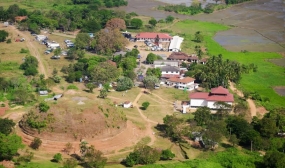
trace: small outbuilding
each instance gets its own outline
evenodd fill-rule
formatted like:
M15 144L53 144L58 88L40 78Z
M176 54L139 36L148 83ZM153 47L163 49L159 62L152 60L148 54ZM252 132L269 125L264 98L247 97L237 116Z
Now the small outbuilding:
M123 106L124 108L128 108L132 107L132 103L129 101L127 101L123 103Z
M48 91L44 90L45 91L39 91L40 96L47 96L48 95Z
M181 47L180 49L182 43L184 39L184 38L178 36L174 36L170 43L169 47L169 51L172 52L179 52L181 51Z

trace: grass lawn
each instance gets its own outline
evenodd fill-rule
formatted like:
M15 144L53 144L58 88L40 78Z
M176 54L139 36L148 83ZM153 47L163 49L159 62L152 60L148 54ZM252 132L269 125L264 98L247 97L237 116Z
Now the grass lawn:
M255 91L260 94L262 98L268 97L270 100L270 102L262 103L262 105L269 109L273 107L280 107L284 106L285 101L285 97L280 96L274 91L273 86L285 86L284 68L276 65L266 60L275 59L282 58L282 56L276 53L269 53L249 52L245 53L237 52L232 52L225 49L212 39L217 31L221 31L229 29L229 27L222 25L214 23L185 20L186 21L181 21L172 26L171 30L182 35L185 38L182 47L182 51L188 53L188 54L193 53L194 47L198 45L206 47L208 51L208 55L215 55L222 54L223 58L237 61L244 64L248 64L253 63L258 66L258 71L255 73L243 74L240 83L239 88L245 91ZM197 43L193 42L194 35L196 31L201 31L204 36L204 41L201 43Z
M25 163L21 165L16 166L16 168L58 168L62 167L62 165L58 163L56 163L49 161L44 161L40 162L35 162Z

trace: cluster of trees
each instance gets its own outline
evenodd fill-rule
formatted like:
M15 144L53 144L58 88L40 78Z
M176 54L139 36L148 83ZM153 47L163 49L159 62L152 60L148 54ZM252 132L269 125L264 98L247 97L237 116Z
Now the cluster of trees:
M38 72L37 68L38 66L38 62L37 58L36 58L33 56L26 56L23 63L20 65L20 69L24 70L24 75L28 76L32 75L30 76L34 76L39 73Z
M163 136L168 137L175 142L182 143L186 142L185 137L194 138L193 132L199 133L199 136L202 136L206 147L212 148L225 137L231 142L233 147L238 144L244 147L259 151L259 150L268 151L268 157L264 156L265 164L269 165L278 163L268 163L274 159L278 160L277 153L281 154L284 150L285 146L284 132L285 132L285 109L276 109L267 114L261 119L254 117L250 123L244 119L242 115L228 115L229 111L226 107L220 108L216 114L211 114L210 109L206 107L201 107L194 113L195 117L186 121L185 119L176 117L175 115L171 116L167 115L163 120L163 125L157 125L157 128L161 131ZM279 157L284 159L284 154Z
M150 53L147 55L146 62L146 63L150 64L154 64L152 63L156 60L162 60L164 59L160 56L152 53Z
M228 81L232 81L236 83L240 81L242 73L249 73L252 69L253 73L257 71L257 66L252 63L253 64L247 65L241 64L235 61L225 60L223 60L222 55L218 55L220 56L213 56L208 59L206 64L205 65L199 64L191 64L188 68L189 71L184 75L193 77L201 82L203 87L210 88L221 86L228 87Z
M48 28L51 32L55 29L59 29L63 31L73 31L77 29L81 29L81 32L94 33L98 32L102 28L104 28L108 20L115 17L123 19L127 18L126 17L126 13L119 11L115 11L104 9L98 9L98 5L103 3L99 3L95 5L94 4L86 6L76 6L76 5L69 7L64 6L60 8L55 7L49 11L45 11L35 10L28 13L25 9L21 9L17 4L11 6L6 10L2 7L0 7L0 20L7 21L5 20L15 21L15 16L29 16L26 20L21 21L19 24L19 28L22 30L29 30L35 33L39 33L41 28ZM122 2L123 1L116 1L115 4ZM108 0L109 3L112 0Z
M26 79L22 77L16 78L4 78L0 77L0 97L1 99L5 99L5 98L11 101L11 103L19 104L23 105L29 102L31 102L35 100L35 96L31 93L34 91L31 85L27 81Z
M126 166L131 167L138 164L152 164L159 160L170 160L175 157L175 154L172 153L170 149L162 150L157 149L146 145L142 145L142 146L135 147L137 148L132 152L131 152L123 162Z
M0 30L0 42L4 42L8 36L10 34L8 32L4 30Z
M171 5L159 6L158 9L161 10L167 11L170 12L174 12L179 14L194 15L200 13L204 11L202 8L201 3L192 3L192 5L191 6L187 6L182 4L178 5Z
M0 21L5 21L9 20L14 22L15 21L15 17L18 16L26 16L28 13L26 9L22 9L16 4L12 5L10 5L6 11L3 6L0 6Z
M72 0L73 4L87 4L94 5L98 7L104 6L108 8L114 7L125 6L129 3L128 2L124 0Z
M228 4L235 4L242 3L248 1L252 1L250 0L225 0L225 3Z
M18 149L22 148L24 147L22 143L21 137L20 137L13 133L13 128L16 124L11 120L6 118L4 119L0 118L0 161L7 160L11 160L17 153Z

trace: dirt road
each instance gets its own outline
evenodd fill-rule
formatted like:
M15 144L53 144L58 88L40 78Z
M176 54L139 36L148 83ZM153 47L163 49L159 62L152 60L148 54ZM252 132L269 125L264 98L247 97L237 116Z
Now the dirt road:
M256 116L256 108L255 104L252 99L248 99L246 100L249 106L251 115L252 117ZM230 83L230 89L235 92L238 96L243 97L244 97L243 93L239 90L236 88L235 87L233 83L231 81Z
M38 61L38 65L39 71L40 74L44 74L46 80L48 78L48 74L44 66L43 62L41 58L41 56L37 48L33 43L32 38L28 36L22 32L17 29L16 27L12 26L11 25L11 30L12 30L20 36L24 38L25 38L25 42L28 48L31 53L31 55L36 57Z

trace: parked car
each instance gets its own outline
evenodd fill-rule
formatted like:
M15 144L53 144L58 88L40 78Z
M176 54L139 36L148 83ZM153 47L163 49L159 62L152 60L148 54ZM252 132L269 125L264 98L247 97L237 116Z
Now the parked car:
M72 43L72 41L67 39L63 41L67 44L68 43Z
M49 50L47 50L43 53L47 55L51 53Z
M60 59L60 56L55 55L50 58L52 59Z
M67 56L67 51L63 51L62 50L61 55L66 56Z

